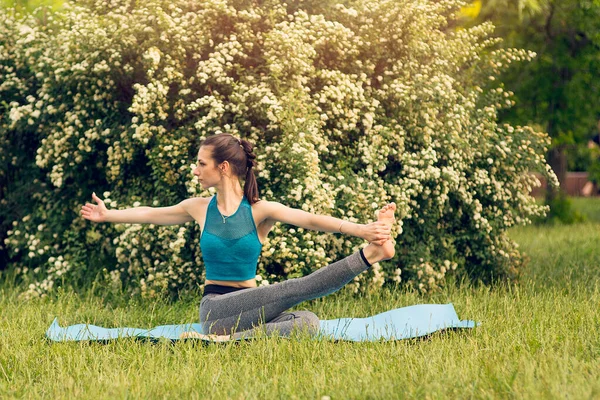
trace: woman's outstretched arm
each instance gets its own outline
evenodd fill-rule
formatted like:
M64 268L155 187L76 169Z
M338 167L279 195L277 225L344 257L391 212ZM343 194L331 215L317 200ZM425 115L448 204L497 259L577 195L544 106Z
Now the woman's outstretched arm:
M93 193L92 198L98 205L87 203L82 207L80 212L83 218L95 222L102 222L140 224L146 223L160 225L171 225L182 224L193 220L192 216L188 213L187 209L192 199L187 199L176 205L169 207L156 208L144 206L131 208L120 210L108 210L103 201Z
M390 234L391 228L388 224L378 221L368 224L358 224L333 217L324 215L314 214L301 210L288 207L278 202L267 202L267 216L272 220L297 226L306 229L327 232L341 233L362 238L369 241L382 244L390 238Z

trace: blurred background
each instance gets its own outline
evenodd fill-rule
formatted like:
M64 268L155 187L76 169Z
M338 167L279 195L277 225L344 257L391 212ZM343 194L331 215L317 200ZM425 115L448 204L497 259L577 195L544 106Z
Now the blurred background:
M546 182L542 182L542 187L535 190L533 195L543 198L551 207L549 218L557 218L567 223L577 218L567 196L598 196L600 176L600 101L600 1L562 0L478 0L463 8L463 20L465 25L475 25L490 20L496 28L496 35L504 40L501 46L521 48L533 51L538 55L532 62L522 64L506 72L502 79L507 89L514 92L516 105L504 111L500 118L515 125L530 125L548 133L552 139L552 145L546 157L560 181L560 191L547 191Z

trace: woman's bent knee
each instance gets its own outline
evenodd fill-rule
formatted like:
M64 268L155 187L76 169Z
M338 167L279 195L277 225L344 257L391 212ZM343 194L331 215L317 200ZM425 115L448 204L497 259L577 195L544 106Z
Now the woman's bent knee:
M293 313L299 321L298 322L299 327L303 329L307 329L309 333L313 335L318 333L320 326L320 321L317 315L312 312L308 311L294 311Z

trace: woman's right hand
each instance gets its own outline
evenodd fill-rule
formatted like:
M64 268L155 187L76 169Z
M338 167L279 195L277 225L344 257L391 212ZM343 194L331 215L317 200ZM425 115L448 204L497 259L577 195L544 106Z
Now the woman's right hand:
M105 222L108 211L104 203L104 201L99 198L93 192L92 199L99 204L95 205L90 203L86 203L81 209L80 213L83 218L96 222Z

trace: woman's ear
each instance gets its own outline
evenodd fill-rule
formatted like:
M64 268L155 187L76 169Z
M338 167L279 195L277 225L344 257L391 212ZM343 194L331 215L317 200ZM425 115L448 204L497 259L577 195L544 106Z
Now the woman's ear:
M229 165L228 161L224 161L219 167L219 168L223 174L224 173L228 171Z

